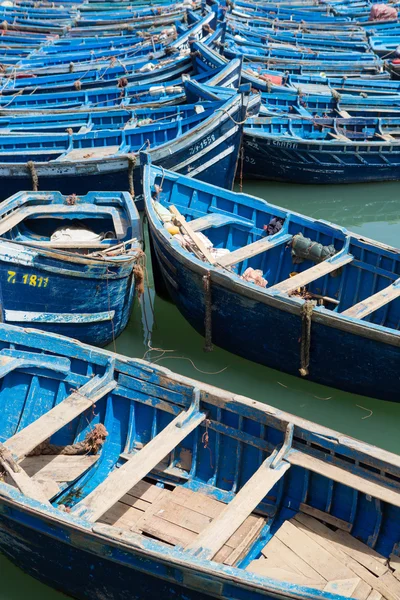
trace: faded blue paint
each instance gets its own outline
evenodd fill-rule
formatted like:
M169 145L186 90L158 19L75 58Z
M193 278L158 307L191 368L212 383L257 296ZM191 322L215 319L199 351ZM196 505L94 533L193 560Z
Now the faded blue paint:
M0 324L0 356L22 361L0 381L0 442L4 443L18 431L60 403L75 389L89 383L93 389L114 380L117 387L96 403L96 411L89 409L51 437L51 443L66 445L82 440L95 423L104 422L108 435L97 462L75 481L68 482L48 507L27 497L13 487L0 482L0 550L29 574L77 598L120 598L145 600L149 595L204 600L208 597L236 600L280 599L339 600L340 596L262 577L243 570L249 561L259 557L263 547L283 521L297 513L301 502L350 522L354 535L386 556L397 548L400 538L400 508L358 492L356 501L357 511L353 510L354 490L347 485L328 480L323 473L309 473L302 467L292 466L259 506L258 511L266 517L266 525L239 567L230 567L193 556L178 547L173 548L158 541L116 527L93 524L74 514L74 507L84 498L133 452L152 439L183 409L194 408L207 414L207 421L185 439L171 455L169 468L162 472L155 469L149 473L150 480L162 487L164 482L200 491L224 502L230 502L269 455L272 462L278 454L285 461L297 452L329 461L351 474L356 472L363 480L380 483L385 489L400 492L400 462L396 456L247 399L240 399L195 381L176 376L168 370L87 346L63 337ZM177 459L182 449L192 453L192 465L177 468ZM225 456L241 456L236 469L227 463ZM209 434L208 448L201 439L206 426ZM70 506L72 513L57 507L61 504Z
M129 193L93 193L70 199L58 193L21 192L2 203L0 210L1 241L0 282L2 321L31 326L66 335L99 345L106 345L123 330L128 321L135 294L135 278L133 270L141 251L141 228L139 214ZM63 247L51 241L51 235L58 228L79 224L98 234L109 232L112 237L106 237L100 241L88 242L81 248L72 241ZM94 254L126 242L126 251L122 246L111 255Z
M399 253L396 249L373 243L332 224L311 219L285 210L253 197L224 191L218 188L145 166L145 201L154 252L153 257L170 295L183 315L197 331L204 335L205 309L203 277L210 271L212 292L212 339L217 345L246 358L299 376L302 327L301 310L304 300L270 289L277 283L287 279L292 271L303 271L316 263L305 259L299 266L293 263L290 250L284 243L276 244L268 250L241 262L231 271L203 262L181 247L162 225L152 206L153 184L163 177L163 188L158 199L166 206L174 204L188 220L201 217L208 213L239 217L237 223L220 223L204 231L217 248L237 249L263 237L263 227L274 217L281 217L286 223L276 238L286 242L284 234L301 234L323 245L333 244L337 252L349 252L354 258L334 277L327 275L308 285L309 291L332 298L336 303L315 307L311 331L309 378L319 383L378 398L399 401L400 365L400 336L398 331L400 299L395 299L361 320L340 315L343 311L397 281L400 271ZM239 277L247 267L261 269L269 287L264 289L244 281ZM242 218L250 220L251 226L242 222Z

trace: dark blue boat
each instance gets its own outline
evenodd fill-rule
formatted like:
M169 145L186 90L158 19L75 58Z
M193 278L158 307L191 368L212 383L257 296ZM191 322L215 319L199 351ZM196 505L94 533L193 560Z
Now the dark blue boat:
M396 118L321 118L315 119L282 117L248 119L244 130L245 175L252 178L301 183L334 184L400 180L400 174L400 120Z
M142 241L140 219L132 198L129 193L93 193L78 197L74 195L66 197L57 192L43 193L20 192L0 205L0 267L1 319L3 323L19 324L65 335L101 346L108 344L120 334L127 324L135 296L136 274L140 275L141 247Z
M338 600L383 595L392 600L398 598L399 581L395 577L400 536L400 457L268 406L180 376L148 362L126 358L61 337L0 324L0 411L7 417L0 420L0 549L8 558L32 576L78 599L167 598L238 600Z
M356 393L399 402L400 358L399 346L400 292L400 254L398 250L363 238L340 227L291 212L250 196L230 192L165 171L147 164L144 168L144 194L155 263L169 294L183 315L196 330L205 335L207 347L212 342L247 359L296 375L303 375L314 381ZM175 221L187 237L177 238L169 234L162 221L171 206L181 214ZM198 231L205 233L209 241L199 240ZM268 170L271 166L266 162L263 169Z
M190 80L184 85L206 101L180 106L166 107L154 110L140 108L134 112L117 111L115 119L120 122L113 125L113 112L105 116L105 122L110 121L110 128L76 133L72 130L65 133L10 133L0 139L0 174L3 184L0 196L5 197L21 189L58 190L66 194L76 193L83 194L90 190L116 190L125 189L138 196L142 192L136 156L139 150L148 148L155 163L206 181L219 181L221 185L231 189L233 184L242 132L242 125L248 101L257 109L259 105L259 97L238 93L229 94L228 100L223 98L208 102L208 88L203 96L201 84Z

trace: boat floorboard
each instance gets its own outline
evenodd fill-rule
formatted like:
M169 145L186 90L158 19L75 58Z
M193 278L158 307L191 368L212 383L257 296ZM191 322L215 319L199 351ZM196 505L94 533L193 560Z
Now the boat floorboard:
M256 574L335 593L360 600L379 600L383 597L391 600L400 599L400 583L394 573L389 568L388 560L383 556L342 529L326 525L318 519L300 511L290 520L283 523L262 550L262 556L248 564L247 570Z
M197 537L225 508L226 504L199 492L195 492L180 486L173 489L172 491L142 480L103 516L99 521L149 536L170 545L184 548L195 541ZM253 543L259 535L265 523L265 519L255 515L250 515L215 556L215 561L229 565L237 564L246 554Z

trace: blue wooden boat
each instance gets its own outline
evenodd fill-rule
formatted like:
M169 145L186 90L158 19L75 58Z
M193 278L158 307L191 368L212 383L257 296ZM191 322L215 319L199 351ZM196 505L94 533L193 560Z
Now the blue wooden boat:
M69 336L98 345L106 345L122 332L128 321L135 295L136 275L142 253L140 217L129 193L90 193L85 196L63 196L59 193L19 192L0 205L0 265L1 317L3 323L19 324Z
M31 116L33 123L37 114L65 114L80 111L101 112L107 108L117 109L158 108L165 105L178 104L185 101L186 96L182 78L164 81L158 78L157 84L128 85L123 88L112 86L103 87L98 89L59 93L39 94L24 94L11 97L0 98L0 115L7 117L14 114ZM240 79L241 67L240 58L232 61L226 61L220 66L215 69L206 71L192 77L195 81L213 86L231 86L238 87ZM189 75L185 73L181 77L188 77ZM191 70L189 64L187 70Z
M400 122L398 118L333 118L303 119L299 118L274 117L249 119L244 129L245 173L247 177L299 183L354 183L376 181L392 181L400 179L400 142L398 136Z
M196 330L205 335L208 347L211 342L245 358L296 375L301 374L316 382L356 393L399 402L399 362L400 254L398 250L363 238L340 227L291 212L250 196L222 190L146 164L144 168L144 196L155 263L169 294L183 315ZM179 240L168 233L159 215L164 215L156 201L179 216L172 218L193 242ZM250 268L257 271L258 285L242 275ZM196 234L202 231L213 245L213 249ZM262 164L265 171L279 168L267 161ZM313 247L318 248L318 256L308 252ZM163 176L162 192L158 187Z
M172 373L145 361L131 359L83 345L67 338L0 324L1 372L0 404L4 417L0 423L0 462L4 475L0 485L0 550L28 574L75 598L167 598L239 600L247 599L340 600L353 594L359 599L373 592L394 600L398 597L399 581L395 578L400 534L400 457L263 404Z
M215 181L216 176L222 186L232 188L242 132L242 123L250 101L253 113L259 105L260 99L257 95L249 99L248 93L234 94L209 102L209 88L203 92L202 84L190 80L184 85L200 98L206 97L205 101L179 106L168 106L158 109L138 109L134 111L117 111L115 118L120 123L113 125L113 112L103 118L110 123L110 128L76 133L69 131L65 133L11 133L0 138L0 176L3 182L1 194L3 198L21 189L58 190L66 194L74 192L82 194L90 190L129 190L133 195L140 196L141 186L136 156L139 150L148 147L155 163L206 181ZM91 124L96 120L95 115L91 115Z

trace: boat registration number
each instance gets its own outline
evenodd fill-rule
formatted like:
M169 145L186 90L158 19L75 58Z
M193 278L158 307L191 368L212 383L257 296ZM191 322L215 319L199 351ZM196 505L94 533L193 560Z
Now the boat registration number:
M12 284L19 283L36 287L47 287L49 281L49 277L42 278L44 277L34 275L24 274L18 277L16 272L9 270L8 275L7 282Z
M298 144L294 142L285 141L279 140L273 140L272 143L272 145L280 147L289 148L294 149L298 147Z
M215 134L211 134L206 137L201 141L196 144L190 148L189 149L189 155L192 156L194 155L201 150L206 147L213 143L215 140Z

